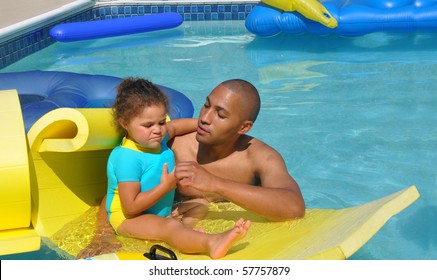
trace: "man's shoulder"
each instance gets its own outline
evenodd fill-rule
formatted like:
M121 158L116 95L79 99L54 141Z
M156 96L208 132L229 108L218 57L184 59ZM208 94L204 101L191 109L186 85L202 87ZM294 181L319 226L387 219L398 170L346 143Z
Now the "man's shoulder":
M247 136L248 141L247 150L248 156L252 158L252 160L257 161L260 157L264 158L268 155L275 155L279 154L278 151L263 141L257 138L249 136Z
M273 148L266 143L259 139L248 135L244 135L246 136L243 139L243 141L247 143L248 149L251 151L256 151L254 152L261 151L270 150L274 150Z

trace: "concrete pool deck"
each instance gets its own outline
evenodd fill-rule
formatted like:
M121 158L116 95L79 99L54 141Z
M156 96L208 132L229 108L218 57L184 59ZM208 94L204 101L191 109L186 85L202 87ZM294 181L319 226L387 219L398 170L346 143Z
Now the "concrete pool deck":
M88 7L92 7L96 2L92 0L13 0L6 3L2 3L0 11L2 15L0 18L0 42L4 42L11 38L15 37L19 35L36 29L46 24L48 20L52 20L61 19L67 15L79 11Z
M11 1L7 1L1 4L1 12L2 16L0 18L0 29L8 27L30 19L52 11L53 11L71 3L76 2L76 0L15 0Z

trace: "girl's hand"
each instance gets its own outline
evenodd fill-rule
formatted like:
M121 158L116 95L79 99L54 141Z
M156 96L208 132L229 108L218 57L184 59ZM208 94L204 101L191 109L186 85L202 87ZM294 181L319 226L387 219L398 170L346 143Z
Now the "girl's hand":
M161 177L161 184L167 187L169 191L177 188L176 187L177 180L174 174L174 170L170 173L168 173L168 165L166 162L163 166Z

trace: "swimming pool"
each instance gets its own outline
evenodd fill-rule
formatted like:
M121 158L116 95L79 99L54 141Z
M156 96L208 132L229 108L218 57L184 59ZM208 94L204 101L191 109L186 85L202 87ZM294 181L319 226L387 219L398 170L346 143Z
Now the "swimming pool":
M1 70L1 72L32 70L57 70L118 76L140 76L183 92L193 101L197 115L205 97L215 85L226 79L238 77L251 81L261 91L262 111L251 133L280 151L293 175L299 183L309 208L342 208L367 202L415 184L421 193L421 198L411 206L390 220L352 259L437 259L437 164L437 97L435 93L437 63L435 47L437 40L436 34L391 34L377 33L355 38L310 35L290 36L283 34L270 38L256 38L245 29L244 21L202 22L186 21L178 29L75 43L56 43ZM29 254L26 258L61 258L53 251L45 246L40 252Z

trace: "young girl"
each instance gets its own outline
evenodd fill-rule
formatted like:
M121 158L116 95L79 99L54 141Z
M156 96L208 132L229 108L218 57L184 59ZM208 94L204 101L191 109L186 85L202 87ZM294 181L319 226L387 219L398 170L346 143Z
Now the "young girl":
M118 128L126 133L121 144L112 151L107 165L108 185L106 208L111 225L118 234L141 239L160 240L184 253L200 253L207 254L212 258L222 258L234 243L245 236L250 225L250 221L238 220L233 229L219 234L208 234L200 230L195 230L185 225L178 220L170 217L177 180L174 175L174 154L167 146L167 142L175 136L195 131L197 127L197 119L182 119L166 122L168 107L167 99L160 89L147 80L141 79L127 78L121 82L113 108L115 122Z

